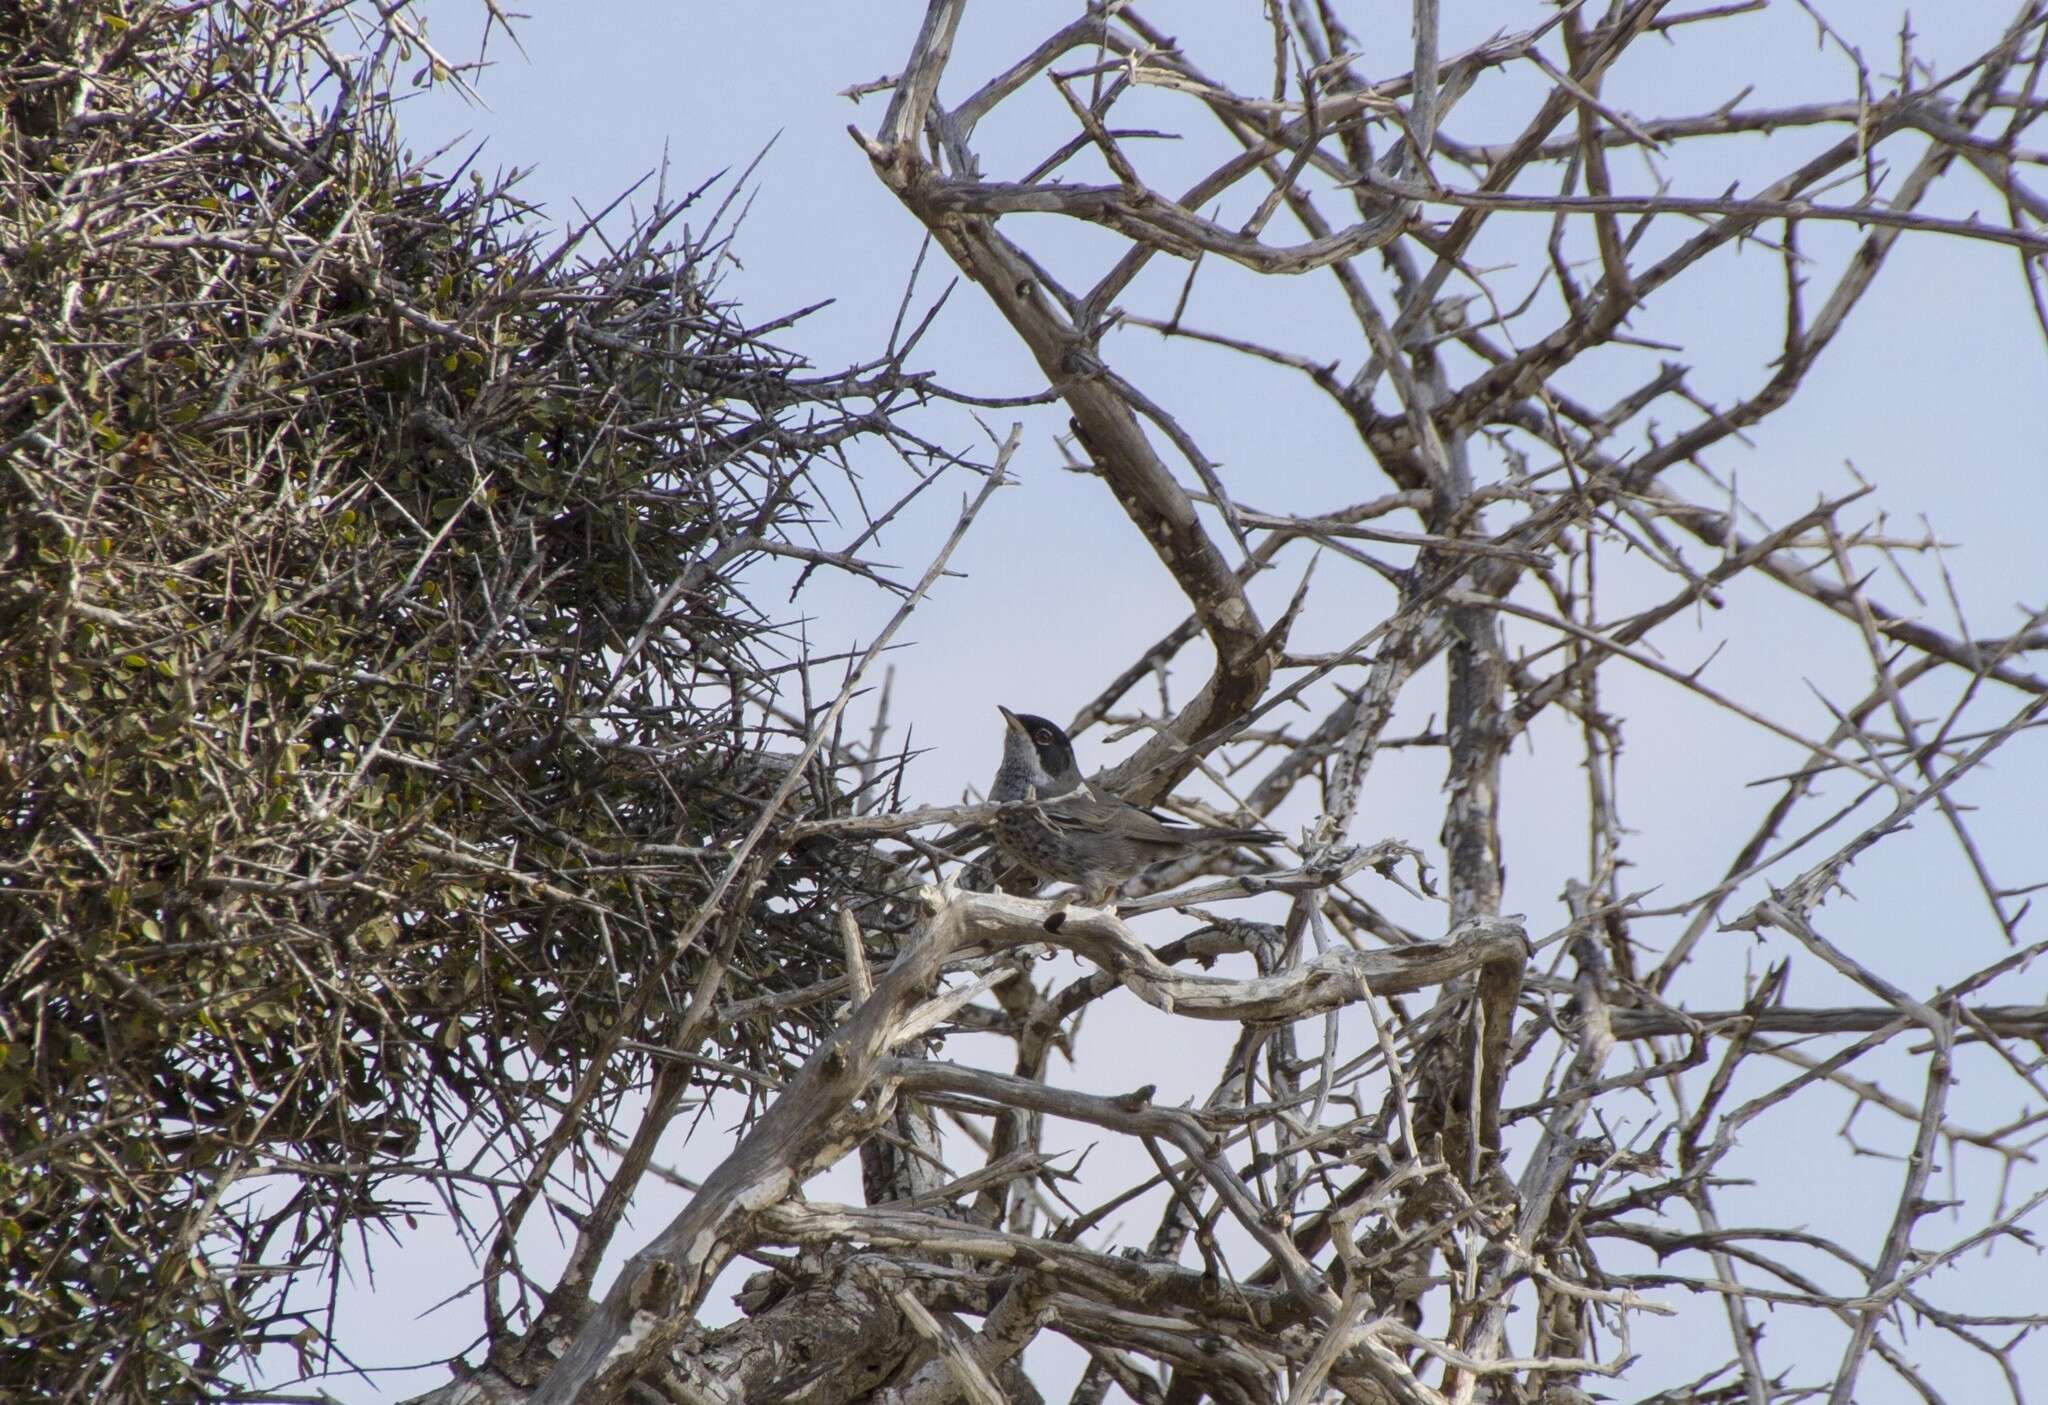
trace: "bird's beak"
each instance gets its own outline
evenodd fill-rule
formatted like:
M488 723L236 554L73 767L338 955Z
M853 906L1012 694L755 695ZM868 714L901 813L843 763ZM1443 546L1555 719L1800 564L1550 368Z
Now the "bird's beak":
M1024 725L1016 714L1004 706L998 704L998 710L1002 715L1009 729L1021 733L1025 731Z

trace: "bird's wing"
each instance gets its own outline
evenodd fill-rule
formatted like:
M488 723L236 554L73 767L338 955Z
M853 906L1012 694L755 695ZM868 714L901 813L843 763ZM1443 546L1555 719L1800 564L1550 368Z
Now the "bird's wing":
M1114 797L1103 796L1084 786L1077 790L1046 799L1038 807L1049 826L1067 833L1116 836L1142 844L1176 848L1203 839L1204 833L1200 828L1166 823L1151 813Z

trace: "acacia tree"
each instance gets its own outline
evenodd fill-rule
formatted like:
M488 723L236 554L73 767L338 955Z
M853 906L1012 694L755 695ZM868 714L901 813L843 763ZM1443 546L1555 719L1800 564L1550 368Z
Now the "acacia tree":
M136 1262L192 1264L183 1282L255 1281L268 1233L311 1264L401 1185L434 1184L478 1238L486 1340L435 1400L1030 1401L1038 1346L1062 1339L1088 1362L1071 1399L1157 1401L1784 1400L1948 1391L1903 1336L1909 1323L2002 1372L2016 1401L2039 1313L2010 1266L2046 1196L2030 1154L2045 1108L2025 888L1987 841L2036 817L1972 809L1988 757L2020 758L2047 703L2038 612L2011 632L1927 622L1914 579L1942 576L1935 538L1891 533L1861 488L1778 515L1733 491L1716 455L1796 396L1908 240L2009 247L2038 317L2045 205L2028 181L2048 13L2030 2L1967 64L1883 78L1804 5L1855 84L1815 102L1642 116L1602 95L1624 65L1683 61L1692 36L1744 23L1760 4L1563 6L1470 52L1441 51L1436 0L1415 0L1410 71L1375 77L1333 6L1265 5L1271 86L1236 92L1130 5L1094 5L994 74L952 72L962 0L932 0L864 143L876 171L1034 358L1077 472L1098 479L1186 596L1188 617L1103 683L1069 728L1137 727L1147 740L1091 784L1141 802L1298 821L1291 853L1148 874L1112 910L1067 912L976 854L986 807L902 810L885 733L839 730L860 669L791 710L772 663L731 642L748 552L793 552L858 575L870 524L830 551L792 539L816 453L916 393L897 347L863 377L730 379L728 346L696 343L707 304L636 262L548 295L421 306L391 277L337 285L339 331L284 344L346 350L344 388L396 358L414 374L373 384L428 441L368 439L460 480L454 506L376 510L378 587L310 652L263 584L186 619L108 603L90 543L158 540L139 527L48 542L41 612L8 625L24 724L8 741L27 859L63 858L34 901L9 890L9 1041L34 1052L36 1134L8 1150L71 1198L34 1219L32 1288L101 1292L84 1245L65 1227L147 1185L164 1205ZM1127 367L1133 329L1285 368L1338 410L1377 494L1300 514L1257 510L1264 485L1205 452L1191 407ZM1634 673L1785 747L1762 817L1698 892L1635 892ZM48 666L91 647L144 677L204 679L220 702L154 717L254 717L298 770L192 842L154 837L211 755L253 732L199 721L189 766L117 737L126 696ZM1736 617L1798 607L1865 653L1869 678L1815 730L1664 656L1704 605ZM1774 1121L1842 1098L1890 1126L1857 1135L1900 1156L1853 1238L1729 1208L1732 1182L1797 1174L1761 1146ZM1957 974L1931 986L1901 977L1830 895L1919 823L1952 835L1980 892L1946 935ZM1631 321L1722 287L1717 255L1746 244L1782 267L1777 356L1733 402L1711 404ZM1220 1030L1213 1090L1199 1105L1078 1090L1060 1067L1082 1018L1125 1000ZM95 460L81 392L100 341L66 338L46 381L24 366L7 413L100 474L77 499L52 465L17 514L46 536L124 501L124 438L176 417L119 423ZM1544 804L1584 824L1584 863L1549 875L1561 917L1533 925L1502 911L1517 752L1538 735L1577 738L1584 785ZM1255 275L1313 275L1356 325L1348 363L1197 319L1223 263ZM666 1228L622 1231L694 1098L724 1090L751 1100L745 1130ZM309 306L338 235L327 182L263 207L330 213L283 247L227 344L248 358ZM1369 773L1397 747L1442 751L1441 855L1413 833L1360 842ZM319 364L260 383L273 442L305 454L355 406ZM487 406L540 378L580 409L568 439L483 415L427 370L466 366L450 328L486 340L473 394ZM1685 185L1699 145L1770 130L1814 138L1733 193ZM1681 1384L1630 1330L1663 1313L1722 1337L1721 1364ZM107 1290L67 1386L83 1399L129 1364L108 1342L144 1295ZM996 169L976 134L1046 90L1064 115L1015 169ZM568 1268L538 1279L519 1253L535 1206L571 1206ZM1136 1147L1151 1171L1116 1185L1060 1154L1071 1128ZM1491 84L1525 97L1519 132L1497 143L1455 135ZM1004 475L1012 436L903 600L902 621ZM1320 551L1324 564L1271 618L1253 605L1258 575ZM1115 241L1083 286L1050 245L1075 220ZM1163 190L1156 137L1224 152L1199 180ZM165 1339L163 1370L263 1335L218 1307L229 1334ZM806 1180L857 1153L866 1203L807 1200ZM229 964L222 1005L173 1003L191 960ZM282 1219L229 1187L284 1174L310 1185ZM1956 1113L1963 1078L2017 1110L1987 1129ZM746 1259L740 1320L712 1326L713 1283ZM382 1101L355 1102L357 1049L389 1059ZM1145 708L1134 689L1191 668L1203 641L1213 662ZM1006 1067L964 1060L959 1033L1008 1040ZM484 498L469 455L540 497ZM344 573L317 552L292 568L299 590ZM1829 1006L1792 1001L1825 974L1852 994ZM1744 982L1750 944L1767 936L1783 957ZM1632 192L1619 155L1674 174ZM622 460L629 476L600 493L582 466ZM1488 272L1497 240L1523 248L1520 273ZM347 817L403 784L401 813ZM162 560L207 557L208 523ZM614 288L617 322L572 310ZM1424 693L1427 730L1391 730ZM244 757L221 775L292 774ZM1210 802L1171 798L1200 769ZM490 1109L482 1151L459 1124ZM104 732L129 770L94 762Z
M850 550L874 530L846 473L845 444L869 436L903 454L902 499L951 476L890 414L916 388L897 355L819 375L716 295L728 223L713 191L659 199L621 238L541 243L510 185L427 170L399 146L391 96L401 71L448 72L402 4L370 10L318 0L180 5L0 6L0 581L0 1394L12 1399L157 1402L241 1393L261 1352L326 1363L344 1248L438 1201L476 1234L498 1285L521 1282L514 1239L549 1176L607 1153L623 1101L658 1127L688 1083L647 1049L700 1046L761 1066L812 1043L808 1013L714 1023L718 1000L758 998L770 1012L839 963L833 908L889 887L863 843L756 844L789 796L887 786L886 765L840 774L814 722L777 704L777 674L815 663L740 583L766 557L885 588ZM557 1286L574 1297L594 1257Z

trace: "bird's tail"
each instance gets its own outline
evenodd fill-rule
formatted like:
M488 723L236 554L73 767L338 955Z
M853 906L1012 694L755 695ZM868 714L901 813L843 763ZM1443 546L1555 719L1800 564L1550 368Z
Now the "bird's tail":
M1251 828L1216 828L1205 831L1203 838L1219 843L1228 843L1262 845L1284 843L1284 836L1268 830Z

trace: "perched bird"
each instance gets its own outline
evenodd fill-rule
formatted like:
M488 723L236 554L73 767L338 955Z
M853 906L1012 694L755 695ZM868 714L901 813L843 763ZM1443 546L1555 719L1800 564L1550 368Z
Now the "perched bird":
M1005 722L1003 757L990 790L990 800L1012 805L998 814L993 825L996 844L1006 859L1046 879L1074 884L1080 891L1075 900L1090 906L1100 906L1123 881L1156 864L1204 850L1240 844L1280 843L1281 836L1270 831L1175 824L1133 804L1092 790L1079 773L1071 743L1062 729L1044 718L1020 714L999 707ZM1064 903L1046 922L1055 931L1064 919Z

